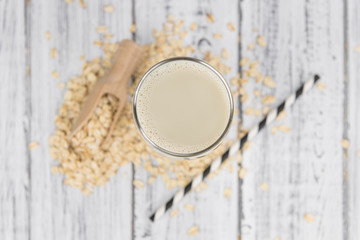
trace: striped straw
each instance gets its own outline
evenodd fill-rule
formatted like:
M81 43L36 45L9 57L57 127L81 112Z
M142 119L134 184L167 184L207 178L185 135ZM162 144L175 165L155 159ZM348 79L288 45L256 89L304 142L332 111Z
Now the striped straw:
M180 190L169 200L163 205L154 212L150 217L151 221L156 221L162 216L174 205L184 198L185 195L187 194L199 184L212 172L219 168L229 157L233 155L238 151L242 149L246 142L251 140L266 126L275 120L278 115L283 111L292 105L301 95L305 93L314 86L314 84L321 78L317 75L314 75L311 79L304 83L293 93L284 101L276 108L267 114L264 118L239 140L237 141L220 156L215 159L202 173L198 175L189 182L185 187Z

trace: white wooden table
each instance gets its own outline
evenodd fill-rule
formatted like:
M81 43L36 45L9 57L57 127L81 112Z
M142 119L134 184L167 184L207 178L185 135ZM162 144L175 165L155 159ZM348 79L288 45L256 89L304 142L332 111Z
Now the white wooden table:
M0 145L0 239L57 239L61 240L74 239L236 239L240 234L243 239L344 239L360 239L360 159L357 154L360 147L360 54L353 49L360 44L360 0L233 0L229 1L211 0L86 0L87 8L82 10L78 1L67 3L62 0L0 0ZM179 205L179 215L173 219L167 215L154 224L146 217L175 191L168 191L160 181L141 189L132 187L132 179L147 179L147 174L143 169L125 165L106 187L98 189L89 197L83 196L80 191L63 185L61 176L51 174L50 167L56 163L49 157L48 139L54 128L54 116L62 102L64 91L57 88L57 82L64 82L81 71L80 54L87 59L102 55L100 49L91 44L100 37L94 29L99 25L106 25L117 40L134 37L139 43L149 43L152 39L152 29L161 27L170 13L178 19L184 19L187 24L197 22L202 26L187 39L196 45L200 38L210 39L212 51L219 54L223 47L231 50L231 58L227 61L235 73L239 70L238 63L242 56L251 56L261 61L261 68L277 82L277 89L263 90L275 95L279 102L295 89L313 73L319 73L327 87L324 91L314 89L296 103L282 122L291 128L290 133L271 134L270 127L260 134L245 153L242 164L249 172L242 181L237 176L237 171L222 171L220 175L207 181L208 189L200 193L189 194ZM252 29L257 27L269 42L265 51L248 51L247 46L256 36ZM244 127L249 127L259 119L243 115ZM192 225L199 225L200 233L189 237L187 232ZM217 21L213 24L207 24L205 13L212 13ZM40 147L32 151L26 148L31 141L39 141ZM115 13L105 13L102 7L111 3L115 8ZM223 191L227 187L234 189L230 198L224 198ZM54 47L60 52L56 59L51 58L49 50ZM236 33L226 30L227 22L235 23ZM350 147L344 150L340 143L342 139L350 140ZM224 37L215 41L210 37L215 32L223 33ZM316 222L310 223L303 218L306 213L313 215ZM184 203L195 204L195 211L184 210ZM133 37L129 29L133 21L138 27ZM60 72L59 81L50 77L53 70ZM266 192L260 188L262 182L270 186ZM53 35L50 41L44 37L47 30ZM256 87L251 83L246 86L249 92ZM252 102L242 105L242 111ZM236 41L239 33L243 42ZM29 66L31 73L26 73Z

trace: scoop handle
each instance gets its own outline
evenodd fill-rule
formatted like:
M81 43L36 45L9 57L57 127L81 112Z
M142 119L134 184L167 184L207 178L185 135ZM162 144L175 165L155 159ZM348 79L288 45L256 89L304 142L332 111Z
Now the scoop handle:
M121 87L127 87L129 81L131 76L135 70L144 58L144 50L142 46L138 44L131 40L126 39L120 42L117 52L115 56L115 60L113 66L108 75L104 80L107 82L117 83Z

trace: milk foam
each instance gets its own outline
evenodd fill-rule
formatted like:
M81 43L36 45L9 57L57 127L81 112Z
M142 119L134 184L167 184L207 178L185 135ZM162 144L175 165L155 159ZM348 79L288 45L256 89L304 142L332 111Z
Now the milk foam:
M175 153L185 154L198 152L207 148L217 141L226 128L230 114L230 100L225 86L217 74L207 67L199 63L188 60L179 60L166 63L160 66L149 73L142 83L139 89L136 107L137 116L141 127L146 135L153 143L166 150Z

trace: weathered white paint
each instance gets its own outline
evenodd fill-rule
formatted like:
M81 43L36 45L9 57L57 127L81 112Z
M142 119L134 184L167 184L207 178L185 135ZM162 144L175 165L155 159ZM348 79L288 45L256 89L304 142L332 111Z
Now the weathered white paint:
M344 83L347 85L347 102L344 121L344 125L346 128L346 138L348 138L350 142L350 147L346 153L348 159L344 158L344 163L346 166L344 174L344 185L347 186L347 191L348 201L346 202L345 211L347 219L349 233L347 234L348 239L360 239L360 178L359 174L360 170L360 107L360 96L359 92L360 88L360 83L359 79L360 73L360 53L355 51L355 47L360 46L360 32L359 28L360 18L360 2L355 0L347 0L346 35L346 45L347 57L348 57L345 68L345 73L348 81Z
M0 239L26 239L29 231L29 203L30 197L29 189L30 185L29 178L29 166L27 146L29 142L28 136L29 128L29 113L27 101L29 100L27 95L28 79L26 75L26 67L25 28L24 24L25 20L25 12L24 1L0 1L0 74L1 78L0 97Z
M3 83L0 93L0 239L208 239L236 239L239 229L243 239L349 239L358 239L360 234L359 177L360 166L357 152L360 148L359 129L359 84L360 54L353 51L360 43L359 19L360 5L356 0L314 1L259 0L227 1L184 1L166 0L86 1L87 9L82 9L77 1L69 4L64 1L33 1L27 6L24 1L2 0L0 4L0 71ZM153 185L140 189L133 189L131 183L133 178L146 181L149 176L142 168L136 168L134 178L131 165L123 167L105 188L98 188L91 197L85 197L77 190L63 185L61 176L52 176L50 166L55 163L48 154L48 138L54 129L54 116L62 101L64 91L57 88L57 82L66 82L70 76L80 72L82 53L88 60L102 53L92 42L100 39L94 28L106 24L117 40L131 37L129 30L133 16L132 5L135 13L134 19L137 25L136 39L141 43L149 43L152 39L152 29L160 27L170 13L177 19L184 19L187 25L198 21L200 30L188 34L187 43L197 44L202 37L209 39L212 46L201 46L199 50L210 49L218 55L223 47L232 52L228 64L233 67L233 76L237 71L239 54L260 60L262 70L277 82L277 89L271 90L251 82L245 87L250 93L255 87L268 94L275 94L278 103L315 72L319 73L327 87L324 91L314 89L300 99L288 113L289 117L273 125L287 124L292 132L272 135L270 127L256 137L243 159L243 165L249 172L243 181L238 181L235 164L232 175L225 170L212 179L207 179L208 189L200 193L192 193L177 205L180 214L173 219L166 215L156 223L150 223L147 217L176 191L168 191L158 178ZM267 48L248 52L245 47L258 35L251 28L258 28L268 41ZM193 225L199 226L200 234L189 238L186 231ZM344 153L339 142L345 137L350 140L350 148ZM244 115L244 126L251 127L258 119ZM112 3L115 7L115 13L103 13L103 5ZM40 147L32 151L27 150L27 144L32 141L40 141ZM306 212L315 216L315 223L307 223L303 217ZM59 50L58 59L51 59L50 50L53 46ZM208 24L205 13L212 13L217 21L213 24ZM234 22L237 28L236 32L229 32L226 27L227 22ZM225 187L233 188L232 196L226 199L223 194ZM224 34L223 39L214 40L211 36L214 32ZM195 204L195 211L189 211L183 207L187 203ZM57 81L51 77L52 70L58 71L61 77ZM238 48L237 35L240 26L242 45ZM269 191L261 190L260 185L263 181L269 185ZM51 31L51 41L45 39L45 31ZM31 68L31 76L25 76L28 64ZM254 104L251 98L241 109ZM254 105L260 107L259 100ZM346 73L348 81L344 83Z
M290 110L286 119L277 122L273 125L287 124L291 129L290 133L271 134L271 126L254 141L250 150L244 154L243 165L249 171L243 183L243 215L241 231L243 239L273 239L277 237L284 239L342 239L343 231L342 213L343 207L342 184L343 172L342 167L343 156L340 142L343 132L343 29L343 1L244 1L242 5L243 19L242 23L243 55L248 55L260 60L262 69L265 74L272 76L277 83L276 89L271 90L252 82L245 88L251 91L256 87L267 94L276 96L277 103L287 96L314 73L319 73L328 88L324 91L314 89L300 99ZM266 49L257 48L253 51L247 51L247 45L256 38L257 33L251 30L258 27L260 33L264 35L268 44ZM311 213L316 219L314 223L309 223L304 220L305 213ZM251 126L255 119L244 115L245 126ZM265 191L260 188L262 182L269 184L269 190ZM244 105L245 109L252 102L251 98L249 103ZM262 106L257 99L257 107Z
M6 162L1 164L2 187L0 201L2 209L0 221L4 221L0 228L0 239L121 239L130 239L132 232L132 215L131 206L132 202L131 165L122 168L105 188L97 189L92 196L86 197L78 190L62 185L62 177L51 174L51 166L57 163L51 159L48 150L48 139L54 128L54 117L63 100L64 91L57 87L58 82L67 82L70 76L80 73L82 63L79 56L83 54L87 60L100 55L100 48L93 45L93 41L100 39L95 27L103 24L109 26L109 31L115 35L116 41L131 36L129 30L131 23L131 1L114 1L115 13L103 13L103 2L87 2L88 6L84 11L77 2L69 4L64 1L53 1L32 1L26 8L26 32L24 29L25 15L22 11L25 7L12 1L3 2L1 18L7 20L5 30L1 35L4 41L1 65L5 72L12 71L5 75L5 88L2 88L2 112L6 112L5 122L1 124L4 128L0 136L8 136L1 141L6 148L5 156L1 149L1 160ZM25 42L29 47L28 63L31 68L30 78L25 78ZM39 141L40 147L31 151L26 151L29 141ZM53 60L49 54L52 47L58 49L58 57ZM57 81L50 73L55 70L61 75ZM53 35L50 41L44 37L47 30ZM11 99L12 104L6 105L7 99ZM12 42L16 43L6 51ZM10 65L4 65L10 59ZM26 33L26 39L22 34Z

